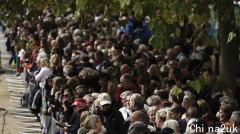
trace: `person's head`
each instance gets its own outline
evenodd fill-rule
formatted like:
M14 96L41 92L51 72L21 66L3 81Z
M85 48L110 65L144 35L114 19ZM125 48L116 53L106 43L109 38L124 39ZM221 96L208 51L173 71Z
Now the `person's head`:
M54 77L52 80L52 84L54 89L58 89L59 90L62 85L65 84L64 79L60 77Z
M173 50L174 50L175 55L177 55L181 53L182 51L181 46L177 45L176 45Z
M171 114L171 118L177 121L181 120L182 113L183 109L183 107L178 105L172 105L169 109L169 110Z
M66 46L68 47L66 47L62 50L64 50L64 56L66 56L70 55L72 51L70 47Z
M82 98L86 95L87 91L87 87L84 85L80 85L76 87L75 90L77 98Z
M176 77L179 73L180 75L180 70L176 68L174 69L170 69L168 76L168 80L175 80Z
M80 62L83 63L88 63L90 59L88 55L84 54L81 54L80 57Z
M179 133L180 132L180 128L178 122L176 120L170 119L168 120L166 120L163 124L162 129L166 128L166 127L170 128L174 130L174 133Z
M133 79L132 75L127 73L128 74L123 74L120 78L120 83L124 89L130 89L131 88L133 83Z
M62 65L60 57L59 58L58 54L53 54L50 59L50 66L53 67L58 67Z
M192 119L190 118L195 118L199 117L199 113L198 108L194 106L190 106L187 110L186 112L186 116L187 120Z
M167 54L168 60L171 60L175 58L175 54L173 49L171 48L167 50Z
M87 104L86 106L86 101L85 100L81 98L78 98L74 100L74 103L72 103L71 107L73 107L75 113L77 113L81 110L88 108Z
M103 73L102 71L99 75L99 77L98 84L99 82L100 86L104 86L104 85L108 84L108 82L110 79L110 75L107 73Z
M159 107L160 103L160 100L158 96L154 95L153 95L147 98L147 105L150 106L155 106ZM161 91L160 90L160 92L161 92Z
M84 120L85 120L87 116L91 115L91 113L90 112L86 110L87 111L83 111L81 114L80 119L80 127L83 127Z
M141 111L140 110L136 110L138 111L133 112L130 117L130 125L137 121L139 121L145 124L147 124L147 118L145 114Z
M219 118L220 122L224 123L229 121L229 120L234 109L233 108L231 105L223 105L221 106L220 107L219 114Z
M150 119L150 120L154 125L155 123L155 118L156 114L159 109L157 106L150 106L152 107L148 107L148 115Z
M116 44L115 46L114 44L113 56L115 57L121 54L122 52L122 46L120 44Z
M238 107L238 103L237 100L231 97L227 96L224 96L219 99L221 105L225 105L226 104L234 106L233 107L233 108L237 108Z
M123 74L127 73L131 74L131 67L127 64L123 64L120 69L122 75Z
M210 106L209 105L207 101L202 99L198 100L197 102L199 106L202 110L204 113L208 113L211 112Z
M122 50L122 54L126 59L127 57L127 59L132 57L132 53L131 49L127 48L125 48Z
M230 121L230 127L232 128L236 128L234 127L240 128L240 111L233 111L231 117L229 121Z
M221 85L218 84L216 85L212 88L213 96L214 97L220 93L221 95L223 93L223 89Z
M131 91L124 91L123 94L122 92L120 96L123 107L128 107L127 104L127 96L131 95L134 93Z
M156 125L158 128L162 128L164 122L167 120L171 119L171 113L168 111L162 110L158 110L156 114L156 120L155 118Z
M160 76L161 75L160 72L160 67L156 64L152 64L150 67L150 73L153 77L155 75L156 76Z
M87 100L86 101L86 106L87 104L89 108L90 108L95 100L93 96L91 94L88 94L84 95L83 99Z
M144 101L143 97L139 94L137 93L135 93L131 96L129 104L131 110L136 109L140 109L144 107Z
M141 53L149 51L148 50L147 46L143 44L142 44L140 45L139 46L137 52L137 53Z
M63 99L64 101L71 102L74 100L74 94L72 89L66 89L64 90Z
M137 59L134 65L135 67L135 69L137 69L141 63L142 64L147 65L147 61L143 58L138 58L140 59Z
M150 134L150 130L148 129L147 125L139 121L134 122L129 128L128 133L129 134Z
M170 60L169 65L170 69L174 69L178 67L178 62L175 60Z
M66 77L67 76L71 76L73 72L73 67L70 65L66 65L65 67L64 65L63 72L64 76Z
M106 112L110 110L112 102L111 103L111 98L108 93L101 93L100 95L99 93L98 100L98 101L100 105L101 110L104 112Z
M53 86L53 80L54 76L52 75L51 75L47 77L46 80L45 89L47 90L52 88Z
M45 67L49 68L50 67L49 63L49 59L47 58L42 58L41 57L40 62L41 67Z
M100 117L97 115L88 115L84 121L83 123L83 127L90 131L91 130L97 133L99 133L102 129L102 123Z
M196 97L195 97L193 93L192 95L192 93L188 91L184 91L184 96L183 100L182 105L185 109L188 109L192 104L196 102Z
M96 51L98 52L94 53L95 60L98 62L101 62L104 58L104 53L101 51Z
M160 102L167 101L168 101L169 95L169 93L165 90L160 90L157 95L159 96Z
M219 121L218 120L214 114L210 113L205 113L202 117L208 125L210 128L215 122ZM231 121L230 122L231 124Z

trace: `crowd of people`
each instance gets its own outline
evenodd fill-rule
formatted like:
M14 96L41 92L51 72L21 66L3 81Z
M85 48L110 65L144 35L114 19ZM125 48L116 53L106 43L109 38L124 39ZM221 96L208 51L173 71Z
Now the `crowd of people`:
M93 22L81 23L79 19L74 18L70 10L59 16L54 16L49 10L45 9L42 15L29 21L21 17L14 22L15 26L6 30L7 43L6 41L7 50L13 55L8 64L17 63L18 67L18 74L22 73L26 74L26 82L35 84L30 94L29 107L34 113L40 113L53 116L59 123L59 127L55 133L58 134L94 134L98 133L107 134L156 134L189 133L201 134L210 133L216 133L218 128L226 132L234 134L240 133L240 112L238 112L240 99L239 95L240 87L240 75L236 74L238 79L236 81L238 85L235 90L229 88L225 80L217 79L211 69L204 66L205 63L212 65L209 55L213 49L205 46L203 40L196 38L190 43L185 44L185 38L193 36L194 25L186 24L181 27L181 36L173 48L166 49L163 45L154 50L148 37L137 38L133 35L128 35L125 29L119 26L119 21L125 17L114 15L108 18L104 17L101 11L98 12ZM188 85L197 78L203 78L206 82L201 87L200 92ZM44 97L46 101L46 107L41 108L40 93L40 88L44 88ZM107 34L107 29L111 29L111 35ZM203 127L203 129L197 129L197 126ZM131 18L129 15L124 18ZM230 128L236 128L236 131ZM208 128L213 128L212 131Z

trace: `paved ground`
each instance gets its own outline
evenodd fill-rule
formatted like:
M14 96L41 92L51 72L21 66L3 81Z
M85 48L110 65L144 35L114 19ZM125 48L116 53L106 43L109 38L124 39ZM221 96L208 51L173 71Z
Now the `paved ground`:
M15 114L11 114L9 113L14 111L9 109L11 108L9 107L17 107L12 105L13 103L16 104L20 104L20 102L13 102L13 101L10 97L8 90L8 86L6 81L5 78L9 76L7 75L13 75L16 73L16 69L14 67L10 66L7 65L10 55L7 51L6 53L6 49L5 45L6 39L0 31L0 49L2 53L1 54L1 60L2 66L1 66L5 72L4 74L0 74L0 108L3 108L7 110L8 112L6 115L6 123L4 129L4 133L2 133L3 119L3 117L4 111L0 111L0 134L17 134L20 132L26 132L26 130L19 129L20 125L16 123L19 121L23 121L23 119L20 119L14 118Z

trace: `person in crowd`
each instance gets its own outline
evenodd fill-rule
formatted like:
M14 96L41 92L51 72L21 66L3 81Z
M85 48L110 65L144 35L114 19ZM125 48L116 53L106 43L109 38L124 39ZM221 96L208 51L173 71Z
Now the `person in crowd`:
M74 114L71 117L70 121L68 123L70 126L61 127L61 130L64 132L72 133L73 134L77 134L77 132L80 127L80 119L82 112L87 110L88 106L87 107L86 102L85 100L81 98L78 98L74 100L74 103L72 103L71 108L72 106L74 110ZM63 123L62 125L64 125Z
M184 112L184 108L182 106L178 105L172 105L169 109L169 110L171 114L171 118L177 121L181 120L182 113Z
M134 122L131 126L130 126L127 134L137 134L135 133L140 134L150 134L150 131L145 124L139 121Z
M150 120L150 125L156 128L156 124L155 119L156 112L160 109L156 106L151 106L153 107L149 107L148 112L148 113Z
M139 93L140 92L137 86L137 84L136 86L133 82L133 77L129 74L123 74L120 79L120 85L119 83L117 89L116 102L120 102L120 94L125 91L131 91L135 93Z
M102 123L100 117L96 115L88 115L84 121L83 123L83 127L88 130L88 133L86 134L97 134L95 133L100 134L104 134L100 132L102 131Z
M129 105L130 111L131 109L133 113L136 111L140 111L144 113L146 117L147 123L148 124L150 124L150 120L146 110L144 108L144 101L143 97L139 94L138 93L134 93L130 98Z
M159 97L155 95L153 95L147 98L149 99L145 100L147 101L147 105L150 106L158 106L156 107L161 108L161 103Z
M213 93L212 98L209 103L212 113L216 115L216 114L219 110L220 105L221 107L220 101L219 101L222 96L223 98L223 90L221 86L219 85L215 85L212 90Z
M162 129L166 128L170 128L174 130L174 133L179 133L180 131L180 129L177 121L172 119L170 119L165 121L164 122L162 128Z
M41 68L41 69L39 73L35 75L35 79L38 83L39 81L40 86L45 86L46 78L51 75L53 75L49 65L49 59L47 58L43 58L40 60Z
M169 111L162 110L158 110L156 114L156 116L155 120L157 128L156 132L160 132L161 130L162 128L163 130L163 125L165 121L171 119L171 115Z
M98 100L100 108L97 114L98 115L100 116L101 121L103 125L107 130L106 134L113 134L111 133L118 134L125 134L127 131L123 117L121 113L121 112L118 111L112 108L112 102L110 96L106 93L101 93L100 95L99 93Z
M182 51L182 50L181 46L177 45L173 48L173 49L176 56L176 59L180 61L181 60L187 58L186 56Z
M237 76L237 86L235 88L235 92L234 97L237 101L239 105L238 106L239 109L240 105L240 97L237 95L240 94L240 73L239 73L235 76Z
M160 110L165 110L169 109L169 108L172 104L173 103L169 102L169 93L165 90L160 90L157 95L158 95L160 102L161 102L161 106Z
M197 102L199 106L202 110L204 114L207 113L211 113L211 110L209 105L208 102L202 99L198 100Z
M240 131L240 123L239 125L240 121L240 112L238 111L233 111L231 117L229 121L230 122L230 126L232 129L233 131L233 128L237 128L232 132L230 133L233 134L238 134Z
M105 59L104 55L102 51L98 51L94 53L94 56L97 63L97 67L96 68L99 74L100 72L101 74L102 69L104 65L110 62L109 59Z
M63 77L63 69L60 57L56 54L53 54L50 59L50 64L51 68L53 71L53 75L59 76Z
M131 95L134 93L130 91L126 91L122 93L121 92L120 99L121 97L122 107L118 110L122 113L124 120L125 120L130 117L130 116L132 113L132 112L128 107L127 100L127 96Z
M79 98L83 98L87 93L87 87L84 85L80 85L75 88L76 97Z
M217 116L219 119L219 121L227 127L230 127L230 123L229 120L233 111L234 111L233 107L230 105L222 105L221 107L220 105L220 109L219 112Z

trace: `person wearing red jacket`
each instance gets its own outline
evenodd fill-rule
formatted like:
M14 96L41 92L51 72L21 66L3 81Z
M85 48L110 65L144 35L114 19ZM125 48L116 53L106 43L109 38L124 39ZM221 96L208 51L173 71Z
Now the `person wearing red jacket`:
M122 92L127 91L131 91L135 93L140 93L140 91L137 85L133 83L133 79L132 75L131 75L127 73L126 73L122 75L120 79L120 84L118 84L117 90L116 101L117 103L121 103L121 99L120 96Z

